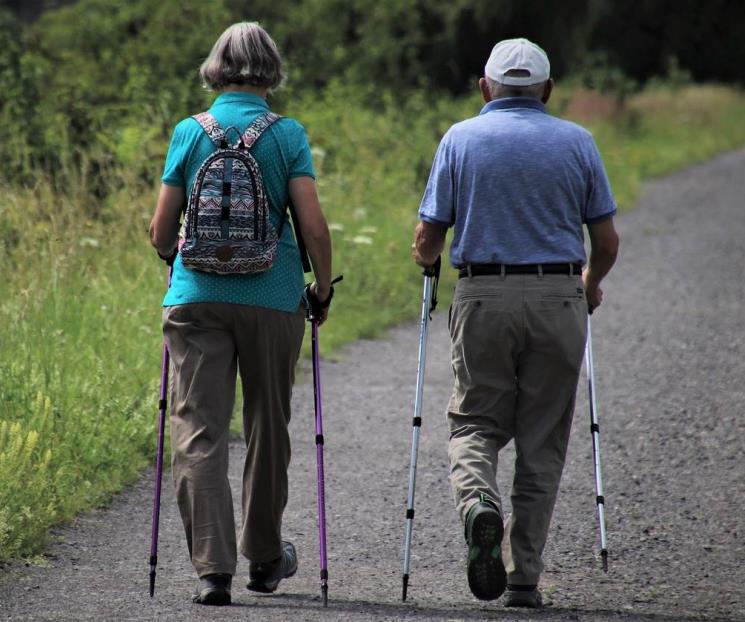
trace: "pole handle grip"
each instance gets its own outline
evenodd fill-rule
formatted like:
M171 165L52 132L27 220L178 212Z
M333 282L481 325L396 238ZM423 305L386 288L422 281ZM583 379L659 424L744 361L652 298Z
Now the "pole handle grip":
M431 315L435 310L438 303L437 294L439 283L441 268L441 256L438 256L434 264L424 269L422 274L427 278L431 278L432 280L430 306L428 313L429 313L429 319L432 319Z
M431 277L439 278L441 269L441 256L438 256L436 260L432 266L426 267L423 270L422 275Z

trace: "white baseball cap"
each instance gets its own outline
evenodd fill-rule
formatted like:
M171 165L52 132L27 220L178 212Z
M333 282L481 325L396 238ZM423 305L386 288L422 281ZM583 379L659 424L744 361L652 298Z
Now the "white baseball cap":
M500 41L495 45L486 64L484 72L486 77L501 84L513 86L527 86L547 81L550 76L550 63L545 51L535 44L524 38L519 38ZM507 75L511 70L523 75Z

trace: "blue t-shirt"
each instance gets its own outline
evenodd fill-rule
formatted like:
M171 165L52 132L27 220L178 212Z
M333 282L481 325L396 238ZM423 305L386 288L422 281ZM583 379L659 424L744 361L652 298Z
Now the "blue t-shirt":
M576 262L584 264L586 259L582 224L596 223L615 215L616 208L601 159L591 133L575 124L548 115L542 103L534 98L499 98L485 105L479 116L456 124L449 129L439 145L419 211L420 220L455 227L449 258L455 267L473 263L531 264Z
M164 306L203 302L220 302L258 306L284 311L293 312L298 310L304 285L303 272L298 250L287 215L288 183L291 178L303 176L315 177L309 145L303 126L293 119L283 118L271 125L254 145L251 151L261 170L270 206L270 220L278 231L284 219L277 255L271 268L266 272L255 274L222 275L194 270L184 266L179 255L173 265L172 282L163 302ZM215 150L215 146L196 120L188 118L179 123L174 130L161 179L164 184L183 187L188 198L196 174L204 159ZM210 110L223 129L234 127L240 135L256 117L270 110L265 100L249 93L229 92L217 97ZM228 137L237 141L238 134L230 130Z

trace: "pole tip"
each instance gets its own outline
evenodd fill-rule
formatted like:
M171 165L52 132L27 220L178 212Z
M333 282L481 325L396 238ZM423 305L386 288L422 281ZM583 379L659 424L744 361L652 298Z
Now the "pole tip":
M154 597L155 583L155 572L154 570L150 572L149 589L149 593L150 597Z
M322 589L322 594L323 606L326 607L328 606L328 586L323 584Z
M602 567L604 572L607 573L608 571L608 551L604 548L601 552Z
M407 573L403 575L402 588L402 601L405 602L407 598L408 584L409 577Z

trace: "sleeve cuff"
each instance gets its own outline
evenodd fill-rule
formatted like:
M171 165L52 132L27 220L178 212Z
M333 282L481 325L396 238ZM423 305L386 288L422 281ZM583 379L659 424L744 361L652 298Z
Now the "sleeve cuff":
M428 223L443 226L448 228L452 226L453 223L448 222L440 220L424 214L419 215L420 220Z
M590 225L594 224L598 224L615 216L617 211L616 209L612 210L612 211L600 216L591 218L585 218L585 224Z

